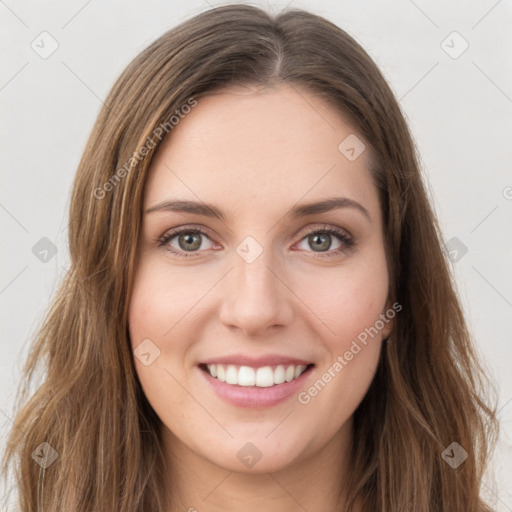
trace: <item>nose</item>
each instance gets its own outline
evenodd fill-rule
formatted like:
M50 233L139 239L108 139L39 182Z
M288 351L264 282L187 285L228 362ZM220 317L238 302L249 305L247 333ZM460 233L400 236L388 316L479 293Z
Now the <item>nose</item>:
M234 260L234 267L228 275L224 285L220 316L222 323L232 329L238 329L246 335L257 335L290 323L293 317L293 307L291 302L293 294L286 285L286 280L281 267L276 265L272 258L271 251L265 251L254 261L249 263L236 254Z

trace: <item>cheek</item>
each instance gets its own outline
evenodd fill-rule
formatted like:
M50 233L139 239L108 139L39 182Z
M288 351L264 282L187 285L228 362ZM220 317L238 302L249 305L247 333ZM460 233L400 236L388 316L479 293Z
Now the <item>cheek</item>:
M380 314L384 312L388 293L388 278L385 260L376 258L366 261L354 261L349 264L329 269L315 269L303 274L296 282L296 289L300 289L300 296L306 298L305 302L310 312L309 316L311 320L315 317L325 325L322 331L326 333L324 341L329 345L342 349L349 342L370 327L374 326Z
M197 287L188 286L179 270L172 272L162 268L158 261L148 258L139 265L135 278L129 309L129 329L131 345L134 350L134 361L137 374L146 398L164 423L178 430L186 419L190 398L184 390L188 388L188 374L184 363L190 341L193 337L190 330L192 326L190 322L193 317L193 307L197 302L199 297ZM139 357L139 353L150 353L151 363L147 365ZM139 349L144 346L144 350Z
M379 257L379 252L375 251L373 256L366 259L354 259L344 265L322 272L317 269L312 273L307 274L307 281L301 279L302 294L306 294L309 313L309 325L315 323L325 351L317 372L317 379L299 395L299 401L320 416L326 410L331 411L334 429L345 421L359 405L372 381L377 367L382 343L382 327L380 319L385 310L389 284L385 256Z
M214 282L213 276L211 282L205 275L200 279L194 279L193 274L181 268L172 269L153 259L149 258L139 266L136 276L130 304L129 319L131 340L134 347L145 338L153 339L163 352L169 345L168 340L173 339L172 349L179 348L180 336L176 334L186 326L190 327L194 319L201 311L200 299L208 292Z
M190 388L194 375L190 370L195 363L191 350L205 327L204 322L208 317L207 300L203 300L218 280L218 275L214 272L200 274L191 267L172 267L160 259L149 256L141 260L136 273L129 309L129 329L131 345L134 350L134 361L138 377L148 401L161 417L165 424L179 430L189 412L190 396L186 390ZM158 351L158 357L146 367L137 356L143 343L148 344L148 338L150 350Z
M344 265L330 269L317 269L307 274L307 279L301 278L301 296L307 297L307 309L303 308L303 315L308 315L308 325L314 325L324 349L318 370L319 383L312 388L304 390L304 403L314 399L319 414L325 408L330 410L334 401L341 405L334 413L339 421L343 421L352 413L363 398L374 376L378 363L383 337L381 314L385 312L389 284L385 256L377 257L379 251L375 251L375 256L366 260L356 258Z

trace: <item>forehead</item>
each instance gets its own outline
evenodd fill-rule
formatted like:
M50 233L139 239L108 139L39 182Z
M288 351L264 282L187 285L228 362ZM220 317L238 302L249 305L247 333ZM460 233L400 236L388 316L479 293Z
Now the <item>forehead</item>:
M199 99L197 105L173 129L160 146L151 164L146 191L145 208L171 197L226 204L238 211L257 209L262 213L320 197L345 196L365 204L369 210L377 208L377 192L369 171L370 153L366 149L356 158L347 158L345 141L362 143L362 139L339 113L316 96L295 86L282 85L274 87L239 87L226 89ZM361 151L363 146L356 146L356 152Z

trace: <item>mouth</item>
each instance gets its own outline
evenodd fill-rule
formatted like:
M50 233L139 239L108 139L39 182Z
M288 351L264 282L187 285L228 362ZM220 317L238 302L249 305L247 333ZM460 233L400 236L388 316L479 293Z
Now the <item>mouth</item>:
M263 388L276 387L297 380L305 373L310 371L315 365L311 363L306 365L269 365L257 367L229 364L208 364L202 363L198 365L200 369L211 377L219 381L233 386L251 388Z

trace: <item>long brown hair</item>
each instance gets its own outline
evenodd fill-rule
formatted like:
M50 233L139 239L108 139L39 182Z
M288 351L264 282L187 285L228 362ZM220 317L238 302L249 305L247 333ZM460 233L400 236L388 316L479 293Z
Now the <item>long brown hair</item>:
M319 96L347 117L375 154L372 172L381 202L390 277L390 298L403 306L389 341L384 343L377 372L369 391L354 414L354 436L348 512L359 499L367 512L437 511L480 512L492 510L480 499L482 476L498 430L495 409L489 405L487 379L475 353L456 292L456 286L442 248L442 236L423 183L415 147L397 101L375 63L352 37L322 17L294 8L272 16L257 7L239 4L211 9L192 18L162 35L131 62L112 88L94 126L77 171L70 205L69 240L71 263L27 359L3 467L4 475L14 460L21 511L126 512L164 512L167 508L165 465L159 432L160 422L143 393L135 371L127 326L128 310L141 227L143 193L149 164L164 135L172 136L172 128L200 98L224 86L247 84L271 85L284 83ZM442 451L455 441L467 452L467 458L456 470L442 458ZM45 373L37 390L28 398L29 386L40 364Z

